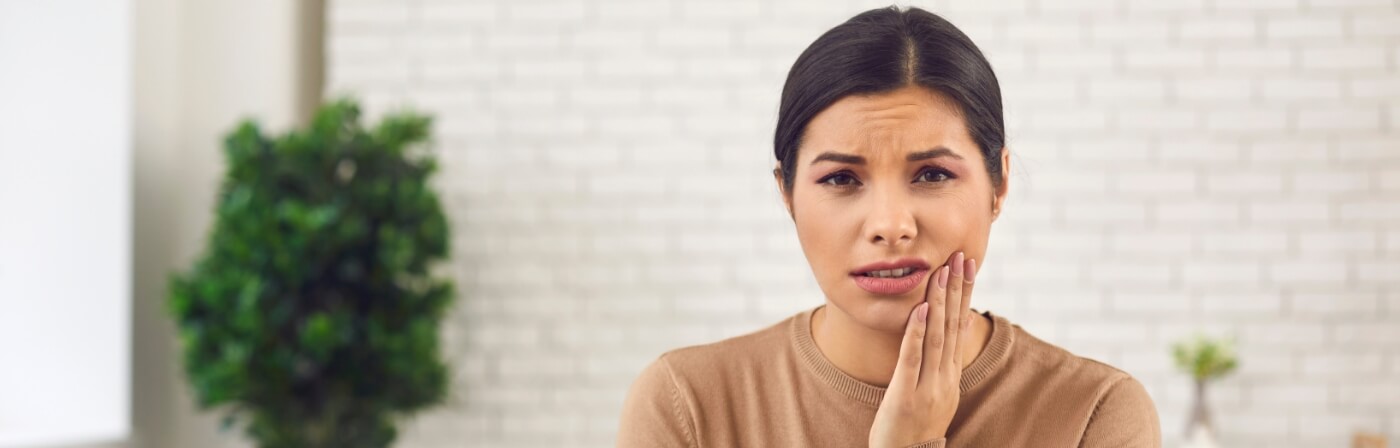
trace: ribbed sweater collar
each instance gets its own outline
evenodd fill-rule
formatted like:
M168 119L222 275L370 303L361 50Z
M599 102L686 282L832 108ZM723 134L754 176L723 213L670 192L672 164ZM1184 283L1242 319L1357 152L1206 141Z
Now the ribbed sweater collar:
M811 317L815 311L826 304L803 311L793 318L791 326L791 340L804 365L821 380L835 389L863 403L878 407L887 388L866 383L852 377L840 370L823 355L813 339L811 329ZM1010 323L1002 316L985 311L981 314L990 318L992 323L990 340L987 345L972 363L963 370L960 382L960 393L965 394L1002 365L1014 342L1014 332Z

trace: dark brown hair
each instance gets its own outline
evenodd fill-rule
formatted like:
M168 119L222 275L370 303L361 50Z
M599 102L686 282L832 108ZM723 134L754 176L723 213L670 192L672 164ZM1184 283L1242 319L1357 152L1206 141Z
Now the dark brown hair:
M813 117L841 98L851 95L879 94L913 84L941 92L956 103L973 139L979 146L994 187L1001 187L1001 151L1005 144L1004 122L999 84L990 64L972 41L951 23L936 14L914 7L903 10L893 6L861 13L821 35L801 53L789 72L782 91L773 151L779 163L785 191L791 192L798 149L806 127Z

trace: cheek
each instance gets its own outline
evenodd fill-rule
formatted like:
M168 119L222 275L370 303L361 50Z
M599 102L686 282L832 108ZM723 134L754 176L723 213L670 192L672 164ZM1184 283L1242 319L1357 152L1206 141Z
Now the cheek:
M850 212L849 204L840 204L839 201L825 200L814 194L805 195L796 191L793 200L795 226L801 246L808 261L820 275L829 270L825 268L835 268L844 271L850 249L855 242L852 238L858 235L860 217Z

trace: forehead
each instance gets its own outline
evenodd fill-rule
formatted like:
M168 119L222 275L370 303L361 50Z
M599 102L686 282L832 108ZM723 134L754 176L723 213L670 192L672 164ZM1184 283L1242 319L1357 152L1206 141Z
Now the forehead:
M808 159L824 151L834 151L857 154L876 155L881 152L894 152L900 154L942 146L948 147L965 158L976 157L977 148L970 136L957 103L942 93L924 87L911 85L893 91L870 95L852 95L842 98L818 114L809 122L799 149L799 160Z

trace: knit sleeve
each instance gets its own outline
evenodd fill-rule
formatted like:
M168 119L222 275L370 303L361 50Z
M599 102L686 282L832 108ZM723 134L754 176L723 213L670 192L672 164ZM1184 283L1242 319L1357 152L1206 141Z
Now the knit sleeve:
M645 447L669 448L697 446L688 409L674 379L670 366L663 355L645 368L633 383L624 401L617 441L617 448Z
M1090 418L1079 446L1087 448L1108 447L1160 448L1162 444L1158 415L1152 399L1140 382L1129 376L1125 376L1113 383L1103 395Z

